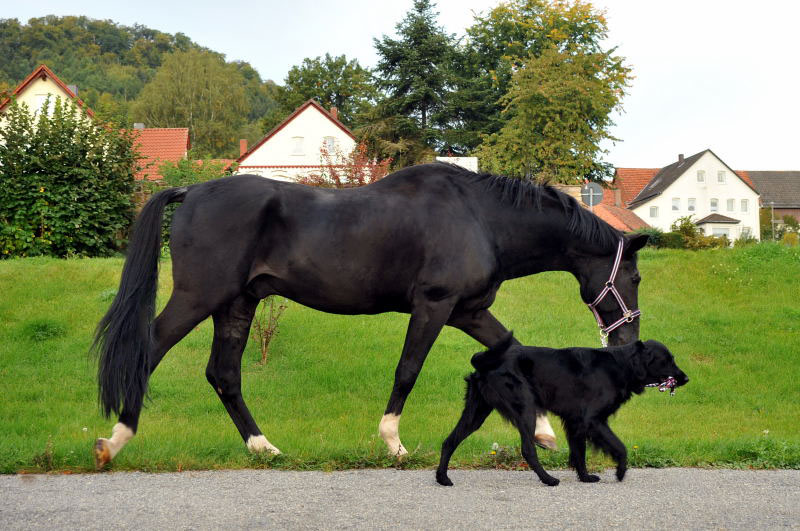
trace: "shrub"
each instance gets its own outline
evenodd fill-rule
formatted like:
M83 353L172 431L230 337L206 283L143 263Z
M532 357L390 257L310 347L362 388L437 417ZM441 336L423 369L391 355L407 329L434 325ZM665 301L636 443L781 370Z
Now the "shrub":
M787 232L783 234L781 242L786 245L794 247L798 246L800 239L797 232Z
M380 161L370 158L367 153L367 145L361 141L347 156L337 147L332 154L323 144L320 151L321 155L321 174L311 174L296 181L307 185L331 188L350 188L372 183L386 176L392 159L388 158Z
M648 240L647 244L648 246L657 248L661 247L661 241L664 233L660 229L653 227L644 227L633 231L637 234L645 234L648 236Z
M31 113L26 105L13 101L5 113L6 123L0 130L0 257L41 255L66 256L108 256L122 247L132 218L133 171L137 157L130 132L94 124L73 102L57 99L53 104L48 100L44 103L50 112Z
M660 240L659 248L682 249L686 248L684 237L680 232L670 232L662 233Z

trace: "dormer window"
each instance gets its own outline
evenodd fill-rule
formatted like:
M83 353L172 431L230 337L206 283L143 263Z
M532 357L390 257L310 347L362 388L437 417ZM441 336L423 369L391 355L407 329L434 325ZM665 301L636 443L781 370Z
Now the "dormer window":
M700 183L705 183L705 171L703 170L697 170L697 182Z
M304 155L303 145L304 137L299 136L295 137L292 137L292 147L293 145L292 155Z

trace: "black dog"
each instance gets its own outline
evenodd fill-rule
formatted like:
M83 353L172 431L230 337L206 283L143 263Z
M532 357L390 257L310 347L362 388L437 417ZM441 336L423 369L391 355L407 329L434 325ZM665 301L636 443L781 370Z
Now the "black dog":
M547 409L562 418L570 450L569 462L575 469L581 482L596 482L600 477L588 474L585 462L586 440L612 457L617 462L616 475L621 482L627 469L627 450L609 427L606 419L634 394L641 394L647 385L660 384L664 387L682 386L688 382L688 377L677 367L669 350L657 341L638 341L622 346L593 349L587 348L554 349L514 345L511 333L487 351L474 355L471 362L477 371L467 377L465 408L457 425L443 444L440 462L436 474L437 483L447 486L453 485L447 474L448 463L457 446L468 436L479 428L495 408L520 431L522 456L546 485L555 486L560 481L549 475L539 463L534 444L534 422L536 415Z

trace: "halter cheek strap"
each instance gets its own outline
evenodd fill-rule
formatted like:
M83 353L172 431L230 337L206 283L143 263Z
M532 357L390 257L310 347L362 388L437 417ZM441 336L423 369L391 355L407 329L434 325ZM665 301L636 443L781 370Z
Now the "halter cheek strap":
M593 302L587 305L595 317L600 329L601 341L604 347L607 346L607 340L608 336L611 332L624 324L633 322L633 320L641 315L640 309L629 310L615 286L615 282L618 272L622 257L623 249L623 240L620 238L611 274L609 279L605 284L602 290ZM610 292L614 296L622 312L622 317L613 323L606 325L597 311L597 307L600 303Z

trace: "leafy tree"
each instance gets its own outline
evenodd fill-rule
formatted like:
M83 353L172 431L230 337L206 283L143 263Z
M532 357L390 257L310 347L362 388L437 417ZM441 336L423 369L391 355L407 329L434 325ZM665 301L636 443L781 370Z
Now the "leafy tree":
M446 113L459 127L451 129L449 142L456 147L454 151L471 151L483 141L484 135L498 133L512 115L503 112L508 103L503 97L512 89L512 77L519 68L546 53L558 52L573 55L589 55L600 61L599 76L616 85L621 76L627 80L630 73L621 71L622 59L613 56L614 50L604 51L602 45L607 33L606 18L589 3L581 0L510 0L500 4L485 15L477 16L475 24L467 29L467 36L458 53L453 71L454 94L450 99Z
M552 47L542 51L538 57L530 56L513 75L509 92L501 99L507 119L500 131L486 137L483 144L476 150L484 169L520 177L559 182L575 182L577 178L600 181L612 172L612 166L601 161L600 156L606 152L599 147L604 139L614 139L608 131L613 124L609 115L619 107L629 75L628 69L602 52L595 53L577 52L570 49L563 51Z
M415 0L413 8L396 27L399 39L395 40L387 36L373 40L379 56L376 72L380 74L379 85L386 94L379 107L382 120L399 115L414 120L417 127L415 134L423 143L435 149L441 148L442 139L441 126L446 120L443 114L448 93L449 65L454 56L454 37L445 33L444 29L437 24L438 13L433 11L434 7L430 0Z
M334 57L326 53L324 57L308 58L304 59L302 65L292 67L285 79L283 98L284 107L288 111L293 110L309 99L314 99L325 108L337 107L340 121L351 127L356 124L356 115L366 109L377 97L377 90L373 84L370 71L362 67L356 59L348 61L345 55Z
M237 154L236 149L239 129L244 125L244 118L248 112L248 103L244 88L245 80L236 67L225 63L220 55L197 50L189 50L185 52L176 52L166 58L153 79L142 91L133 108L134 119L152 127L189 127L193 149L199 153L211 157Z
M114 127L96 126L71 102L62 102L59 97L55 102L46 102L51 112L38 112L35 117L25 105L12 102L6 110L4 127L0 129L0 257L41 255L66 256L101 256L110 254L121 247L132 216L131 196L136 155L131 131L123 132Z

